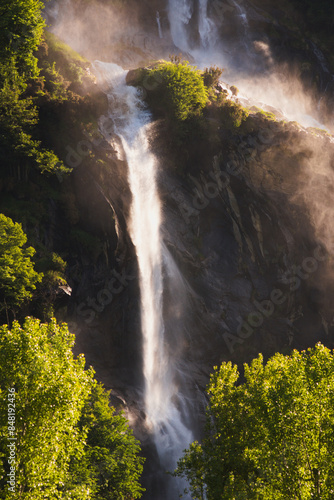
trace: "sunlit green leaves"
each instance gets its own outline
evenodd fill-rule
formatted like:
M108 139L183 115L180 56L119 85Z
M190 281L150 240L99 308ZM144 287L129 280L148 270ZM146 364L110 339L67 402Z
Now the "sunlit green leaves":
M97 384L93 389L92 393L83 410L79 425L83 429L87 429L87 435L85 451L85 470L76 459L71 462L70 471L73 483L80 482L83 473L91 478L90 482L95 492L96 498L112 500L141 498L143 490L139 482L142 471L144 459L139 456L140 450L139 443L135 438L124 417L116 414L114 409L109 406L109 393L105 391L101 385Z
M35 251L32 247L24 248L27 238L22 229L21 225L14 222L9 218L0 213L0 306L3 310L8 308L14 310L22 304L26 300L31 298L37 282L41 281L43 275L34 271L33 264L30 258L34 255Z
M208 98L208 94L201 74L196 68L191 66L186 62L175 64L176 63L163 62L150 72L150 76L152 80L158 82L157 89L160 97L164 102L166 112L173 118L183 121L199 113L205 106Z
M143 490L139 481L143 469L139 443L128 426L126 419L109 406L109 393L93 379L93 369L86 370L84 357L73 358L74 335L69 332L66 324L58 325L55 320L45 324L36 319L27 318L23 326L15 322L10 331L6 326L0 327L0 499L27 500L57 499L68 500L136 499L141 497ZM8 437L7 418L8 392L15 389L16 482L16 494L7 491L6 476L8 472Z
M93 382L93 370L84 371L84 357L74 359L71 349L74 343L74 336L69 333L66 325L57 325L54 319L50 324L42 324L39 320L27 318L22 328L16 321L10 331L5 327L0 328L0 371L1 393L0 401L1 425L1 450L6 451L7 435L5 424L7 413L7 393L10 388L15 388L16 398L16 422L17 495L9 498L32 499L59 498L58 493L59 485L65 481L70 457L74 455L80 456L83 452L85 433L76 427L83 406L90 393Z
M14 57L16 66L20 74L29 77L34 77L38 75L37 60L34 56L34 53L38 47L41 39L45 22L40 14L43 7L43 2L39 0L2 0L0 6L0 58L5 63Z
M264 365L261 355L249 365L245 365L245 383L237 385L237 370L229 363L224 363L212 376L208 391L211 396L207 422L207 433L202 445L191 446L179 464L178 473L187 476L190 481L199 474L203 482L201 487L207 487L207 500L230 499L292 500L332 499L334 489L334 358L332 352L319 344L313 349L299 353L295 351L289 356L277 354Z

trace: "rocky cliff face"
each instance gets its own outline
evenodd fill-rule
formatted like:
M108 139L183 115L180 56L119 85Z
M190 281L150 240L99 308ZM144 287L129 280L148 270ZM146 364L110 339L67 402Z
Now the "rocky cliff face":
M295 126L271 123L256 115L253 132L222 139L220 152L188 173L185 179L172 178L164 174L162 182L165 195L168 226L166 237L193 291L195 315L190 336L195 347L194 354L200 365L209 367L223 359L232 359L239 363L250 360L260 351L268 356L277 351L287 352L293 348L304 349L310 344L311 338L332 345L333 337L331 306L332 284L323 277L331 275L330 259L324 244L325 235L320 233L315 208L310 206L303 190L309 181L308 162L321 142L333 159L333 144L328 137L314 137ZM322 189L326 191L325 180Z

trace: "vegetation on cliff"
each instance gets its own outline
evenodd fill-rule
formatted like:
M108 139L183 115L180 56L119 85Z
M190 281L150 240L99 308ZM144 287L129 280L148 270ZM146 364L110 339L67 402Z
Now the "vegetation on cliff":
M31 250L32 261L43 278L14 312L20 321L27 314L33 314L44 320L50 319L54 314L54 303L62 293L60 287L66 285L66 261L70 248L80 248L83 252L96 254L96 249L102 246L95 236L86 234L79 214L77 201L73 186L73 179L69 175L74 167L85 166L97 170L97 159L93 153L98 118L102 113L106 102L102 93L97 90L89 69L90 63L49 32L44 31L45 23L41 14L42 2L24 2L17 0L13 2L2 2L0 7L1 21L0 50L0 160L0 212L15 222L21 224ZM60 249L61 255L57 255L50 229L59 217L63 218L61 232L69 234L63 241ZM107 152L100 152L98 167L103 167ZM6 306L0 309L0 321L7 321ZM84 144L78 153L73 146Z
M207 102L208 94L202 78L201 73L196 67L191 66L185 61L176 63L170 62L161 62L150 71L150 80L157 82L156 89L156 94L151 92L149 100L156 107L158 103L162 110L164 110L172 120L183 121L200 114Z
M195 170L197 164L205 162L203 155L212 156L217 153L221 143L221 133L233 134L238 133L241 126L246 120L249 112L239 104L229 99L227 95L219 86L219 79L223 71L222 69L215 67L208 68L204 71L200 71L179 56L171 56L171 62L161 61L147 67L129 71L127 78L128 84L138 87L154 117L163 118L170 140L173 163L180 172L185 171L191 164L191 169Z
M52 151L42 147L41 142L34 137L36 125L38 124L38 112L31 97L27 96L26 92L29 81L37 78L39 74L38 61L34 54L42 39L44 22L41 16L42 2L16 0L12 2L3 2L0 8L1 27L0 50L0 67L1 71L0 84L0 137L2 168L16 170L18 177L27 177L30 168L36 168L42 172L54 173L59 172L65 173L69 171Z

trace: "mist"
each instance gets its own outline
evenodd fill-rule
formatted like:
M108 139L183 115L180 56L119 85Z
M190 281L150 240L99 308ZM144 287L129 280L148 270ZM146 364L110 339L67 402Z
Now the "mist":
M61 0L57 3L52 3L46 6L45 13L50 30L76 51L92 62L98 60L120 64L125 70L136 67L160 56L167 57L170 50L171 40L166 31L157 21L157 12L155 2L143 2L139 4L135 1L106 3L100 2L98 4L81 2L77 3L66 0Z

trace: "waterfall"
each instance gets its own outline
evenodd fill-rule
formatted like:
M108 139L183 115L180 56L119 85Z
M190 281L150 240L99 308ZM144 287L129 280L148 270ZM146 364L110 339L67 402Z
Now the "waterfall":
M249 25L246 11L242 8L236 0L232 0L233 3L239 13L240 18L245 31L246 36L249 28Z
M202 48L210 48L213 44L216 39L217 34L216 31L216 27L214 23L208 16L208 0L199 0L199 26L198 26L201 42Z
M162 38L163 38L162 30L161 25L160 19L160 15L159 11L157 11L156 16L156 21L157 21L159 37Z
M169 358L168 347L163 318L163 268L168 280L169 275L177 278L172 259L162 241L161 234L161 205L157 184L157 160L149 148L148 137L148 130L150 126L150 115L144 107L137 90L133 87L127 86L125 81L126 71L115 64L96 62L95 67L100 79L105 81L109 87L107 93L112 108L110 116L114 124L114 132L120 139L128 166L129 183L132 195L132 200L129 224L129 232L135 247L139 266L141 306L141 325L143 340L143 368L145 381L144 394L144 409L146 416L146 425L154 440L163 470L173 471L183 451L193 439L192 432L182 423L182 413L186 413L185 398L179 392L176 379L176 364ZM175 500L185 485L178 479L171 479L168 492L164 492L159 499Z
M326 126L319 122L315 104L305 94L300 83L296 79L277 73L271 53L270 46L264 42L251 40L249 23L245 7L237 0L229 0L229 11L235 11L234 16L238 21L240 30L239 41L240 54L232 51L233 57L227 57L223 55L223 46L219 47L219 37L218 28L208 14L208 0L168 0L168 6L171 36L175 45L190 53L197 65L202 69L211 65L218 65L225 68L224 78L227 83L237 86L240 91L238 100L249 107L253 105L262 108L270 107L269 111L273 111L289 120L298 122L305 127L316 127L328 130ZM199 49L190 48L188 42L188 26L193 15L193 1L198 1L198 32L200 36L201 45ZM324 55L312 44L312 49L324 72L326 69ZM264 72L263 68L268 68L268 64L270 69ZM234 10L230 5L234 4Z
M171 34L174 44L181 49L190 52L192 52L189 46L189 41L188 26L193 14L193 0L169 0L168 8L169 14L169 18L171 29ZM214 45L216 38L216 28L214 23L208 16L208 0L198 0L199 17L198 26L198 30L201 44L201 48L207 49Z
M191 0L169 0L168 5L168 15L170 23L171 34L173 42L176 46L185 51L189 51L188 38L187 27L191 19L193 12L193 6Z

